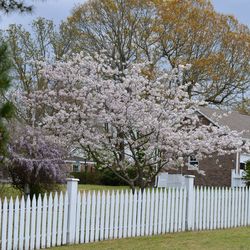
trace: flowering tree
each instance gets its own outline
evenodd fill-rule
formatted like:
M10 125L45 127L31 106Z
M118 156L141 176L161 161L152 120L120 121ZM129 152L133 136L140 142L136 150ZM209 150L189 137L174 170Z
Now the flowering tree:
M60 147L45 139L41 133L30 128L25 128L17 131L16 136L12 138L9 147L9 170L14 186L32 196L54 188L56 183L62 183L65 181L66 173L66 168L63 159L63 152Z
M25 99L27 105L35 108L38 113L40 109L46 109L46 114L41 124L45 130L64 142L68 145L73 145L83 148L97 164L98 168L109 168L118 176L125 181L134 189L137 182L142 189L152 182L157 174L163 169L170 169L183 165L187 156L194 154L199 158L213 153L224 154L229 154L241 149L243 143L238 137L236 132L232 132L227 128L201 124L196 111L202 103L197 101L189 100L185 88L189 86L178 87L178 83L182 78L182 69L174 70L156 77L148 73L145 65L133 64L123 73L108 66L105 59L95 60L80 54L66 62L58 62L53 65L44 65L43 76L50 80L51 88L45 91L36 92Z

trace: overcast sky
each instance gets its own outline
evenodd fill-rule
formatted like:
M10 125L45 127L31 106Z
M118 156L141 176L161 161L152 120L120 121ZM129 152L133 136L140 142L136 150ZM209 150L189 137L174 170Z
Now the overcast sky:
M28 15L27 14L23 15L19 15L15 13L7 16L3 15L1 16L0 25L0 29L4 29L8 27L9 24L14 23L22 24L28 27L32 20L40 16L44 17L48 19L52 19L57 24L59 24L61 20L65 19L70 14L71 10L76 4L83 3L85 0L48 0L44 1L34 1L35 8L33 13ZM214 6L217 11L227 14L233 14L241 22L249 26L250 28L250 0L212 0Z

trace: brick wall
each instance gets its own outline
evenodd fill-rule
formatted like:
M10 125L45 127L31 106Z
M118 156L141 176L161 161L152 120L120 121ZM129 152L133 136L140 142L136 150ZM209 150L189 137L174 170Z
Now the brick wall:
M210 158L203 159L203 160L199 162L199 169L205 171L205 175L200 175L197 171L193 170L188 170L188 167L186 166L182 169L167 171L168 173L172 174L177 173L187 175L185 174L195 175L195 185L198 186L231 186L231 170L236 168L235 167L236 156L237 155L233 154L232 155L220 156L214 155Z

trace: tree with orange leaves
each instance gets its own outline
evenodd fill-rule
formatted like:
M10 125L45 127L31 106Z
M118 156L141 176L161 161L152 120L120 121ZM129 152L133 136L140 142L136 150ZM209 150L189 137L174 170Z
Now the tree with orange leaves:
M90 0L75 8L67 21L68 31L74 31L76 37L72 48L74 52L84 51L90 54L105 52L108 57L113 60L120 70L126 69L128 64L135 61L151 61L150 73L154 73L166 67L173 68L180 64L192 64L191 70L183 76L183 84L190 82L190 86L188 90L189 96L197 98L204 97L209 103L218 104L233 103L242 91L246 91L249 86L250 33L249 28L239 23L233 16L223 15L216 12L213 7L210 0L171 0L167 1L159 0Z

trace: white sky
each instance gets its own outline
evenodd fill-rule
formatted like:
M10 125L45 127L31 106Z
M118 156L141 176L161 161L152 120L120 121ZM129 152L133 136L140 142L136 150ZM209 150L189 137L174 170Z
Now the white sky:
M22 15L15 13L8 15L2 15L0 22L0 29L4 29L8 27L9 24L14 23L23 24L28 28L29 24L37 17L41 16L50 19L54 20L55 23L58 24L69 15L71 10L76 4L82 3L86 0L49 0L43 1L33 0L35 8L33 14L28 14ZM250 0L212 0L216 10L219 12L227 14L232 14L238 18L241 23L247 24L250 28Z

